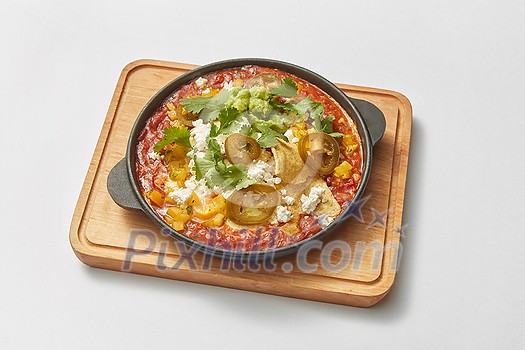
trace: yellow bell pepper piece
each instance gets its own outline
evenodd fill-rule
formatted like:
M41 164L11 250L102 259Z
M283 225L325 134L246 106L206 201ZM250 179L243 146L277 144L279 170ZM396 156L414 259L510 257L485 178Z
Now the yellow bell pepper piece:
M210 219L219 213L225 214L226 210L226 201L222 195L219 195L211 200L207 203L201 203L193 207L194 215L198 218L202 220L208 220Z
M186 223L190 220L191 216L191 207L171 207L167 210L168 218L172 218L173 220L171 223L172 228L178 231L184 230L186 227Z
M173 229L177 231L181 231L185 229L185 224L182 222L178 221L174 221L171 225Z
M189 210L185 207L184 208L178 207L169 207L166 213L176 221L182 222L183 224L189 221L191 217Z
M208 227L221 226L224 224L225 218L226 218L224 214L220 213L219 213L214 216L214 217L203 222L202 223L203 225Z
M352 167L351 164L344 160L341 164L334 169L334 176L335 176L342 179L346 179L350 178L351 174Z
M161 193L155 190L148 192L146 195L153 203L160 207L161 207L164 205L165 201L165 196Z

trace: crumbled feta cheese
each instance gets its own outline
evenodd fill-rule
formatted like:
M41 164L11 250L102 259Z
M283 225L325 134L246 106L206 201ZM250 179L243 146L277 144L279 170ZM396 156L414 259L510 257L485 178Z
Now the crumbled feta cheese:
M200 77L195 81L195 82L198 87L202 88L207 84L208 80L204 78Z
M157 153L153 151L152 151L147 154L150 159L153 160L160 160L160 155Z
M202 91L202 94L207 94L211 91L210 88L206 88L206 89Z
M328 216L328 214L324 214L318 217L317 218L318 222L321 227L324 228L331 224L335 219L336 218Z
M288 196L288 194L286 188L282 188L284 189L281 189L282 199L285 204L289 205L293 205L295 201L295 198L291 196Z
M277 221L280 222L287 222L291 220L292 220L292 212L288 210L289 209L284 206L280 205L275 209L275 212L277 217Z
M282 199L285 204L289 205L293 205L295 201L295 200L292 196L288 196L284 195L286 196L282 196Z
M275 167L271 162L265 162L260 160L253 163L248 166L247 177L254 180L257 182L265 182L271 185L275 185L281 183L281 178L277 177L274 177L274 173Z
M229 81L231 82L224 82L223 85L223 89L225 89L229 90L233 88L233 80Z
M186 180L184 184L189 189L195 192L199 199L204 202L210 197L213 192L207 185L203 177L202 179L197 181L195 177L191 175L190 179Z
M211 128L211 124L205 123L200 119L196 119L193 123L194 128L190 132L190 141L193 141L193 149L187 153L187 156L191 158L195 155L199 157L203 157L205 152L207 148L207 138L209 135Z
M302 203L302 209L305 213L310 214L315 210L317 206L321 201L325 202L328 200L322 197L326 189L320 186L316 186L311 188L309 195L307 196L303 194L300 199Z
M193 174L195 173L194 166L195 168L195 163L193 158L190 158L188 165L189 169L190 169L190 173Z
M252 179L258 182L262 182L265 178L267 174L268 170L267 168L268 164L262 161L257 161L256 163L250 164L248 169L247 176Z
M298 143L299 141L299 140L296 136L295 138L291 129L288 129L284 134L290 142L294 143Z
M179 204L183 204L187 202L190 198L192 195L192 189L188 188L177 188L173 190L173 191L169 193L169 196Z
M165 183L165 185L168 190L169 191L173 191L179 188L177 182L173 181L170 179L168 179Z
M289 222L292 218L292 213L287 207L283 206L277 206L272 219L271 222L272 224L283 223Z
M225 154L225 141L228 136L229 135L222 134L220 134L216 136L215 139L218 143L220 147L221 153Z
M280 183L281 183L282 179L281 178L276 176L276 177L269 178L265 180L266 183L270 185L276 185Z

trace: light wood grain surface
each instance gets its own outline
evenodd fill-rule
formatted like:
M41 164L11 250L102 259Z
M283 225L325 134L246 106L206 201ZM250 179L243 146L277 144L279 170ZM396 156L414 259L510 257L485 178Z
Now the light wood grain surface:
M381 109L388 121L384 137L374 148L373 169L364 197L371 195L363 208L364 222L351 218L324 240L324 244L336 240L346 242L350 248L351 254L348 263L342 270L335 272L321 267L321 250L313 249L308 255L308 263L320 265L316 272L305 272L298 269L295 255L276 259L276 271L243 272L221 269L221 261L217 259L212 260L209 268L202 268L206 265L201 254L194 255L197 270L185 263L175 269L171 268L179 261L180 253L173 239L160 234L158 229L143 213L124 210L113 202L106 189L107 176L112 167L124 156L129 133L139 112L155 92L171 80L196 66L186 64L148 60L141 60L129 64L123 70L119 80L73 216L70 232L70 243L80 260L90 266L115 270L122 270L130 239L130 233L134 230L148 230L155 239L140 235L133 245L136 249L142 249L151 244L155 246L147 253L133 256L129 272L292 297L365 307L373 305L384 297L394 283L399 246L412 119L412 110L409 101L402 95L392 91L338 84L349 96L372 102ZM380 224L370 225L374 218L372 208L378 212L387 212L384 226ZM334 264L342 260L341 250L333 250L331 260ZM285 268L293 266L291 271Z

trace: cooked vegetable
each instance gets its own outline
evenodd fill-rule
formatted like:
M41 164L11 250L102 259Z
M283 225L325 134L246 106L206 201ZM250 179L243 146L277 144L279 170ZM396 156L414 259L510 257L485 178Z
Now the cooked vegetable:
M177 119L187 126L192 126L193 121L197 120L198 118L198 114L195 114L190 112L186 110L182 104L179 104L175 110Z
M264 222L270 218L278 205L280 201L280 194L274 187L267 185L259 184L255 184L243 189L239 190L233 193L226 202L227 213L229 218L233 221L239 224L259 224Z
M320 174L328 174L332 173L339 162L339 157L340 153L337 141L329 135L323 132L316 132L303 136L299 141L299 152L303 160L313 168L317 170Z
M174 207L169 207L167 210L167 215L174 219L175 222L179 222L183 224L184 224L190 220L191 216L188 212L186 208Z
M225 150L227 159L233 164L249 164L259 157L261 153L261 148L256 140L253 138L240 133L234 133L227 137L225 141Z
M297 85L292 78L288 77L286 77L283 82L280 86L271 90L271 93L275 95L286 97L293 97L297 95L298 86Z
M181 145L181 144L174 143L167 146L166 147L166 152L164 156L164 161L167 165L168 164L173 161L177 160L178 161L185 161L188 150L186 146Z
M179 103L184 106L186 110L192 113L200 115L198 116L205 121L210 121L218 117L220 111L230 96L230 91L226 90L222 90L214 96L203 97L201 96L184 98Z
M278 88L281 84L281 79L276 75L272 73L261 73L247 80L244 84L244 88L249 89L255 86L260 86L265 87L269 89Z
M334 176L338 177L342 179L346 179L350 178L351 174L352 167L351 164L344 160L341 164L334 169Z
M181 128L168 128L164 129L164 136L161 141L156 144L153 150L158 153L166 146L174 142L182 145L189 148L191 145L189 139L190 135L190 131L185 127Z
M158 206L161 207L164 205L165 200L165 196L161 193L155 190L154 190L147 193L147 198L149 198L151 202L152 202Z
M281 70L257 66L245 66L212 72L190 82L169 96L146 123L136 150L136 166L140 189L152 209L167 225L194 240L227 249L244 250L270 249L287 245L307 238L331 224L353 197L360 183L362 164L361 140L352 120L337 102L313 84Z
M215 216L219 213L226 214L226 201L222 195L218 195L207 203L202 203L193 207L193 212L196 218L203 220L207 220Z
M205 226L210 227L217 227L223 225L226 218L224 214L220 213L219 213L214 216L214 217L203 222L201 223Z

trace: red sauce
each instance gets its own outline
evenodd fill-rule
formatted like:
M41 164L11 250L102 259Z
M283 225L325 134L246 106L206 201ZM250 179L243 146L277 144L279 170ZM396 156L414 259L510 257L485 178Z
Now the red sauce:
M347 207L354 197L360 182L362 167L362 155L361 142L355 126L347 116L345 111L329 96L317 87L297 77L282 71L258 66L247 66L240 68L229 69L202 76L207 79L206 88L221 89L224 83L229 83L239 79L246 80L258 74L265 72L270 72L282 78L291 77L299 86L297 101L309 95L314 101L323 103L326 115L333 114L336 118L333 124L334 131L353 136L354 140L359 146L351 153L343 146L341 139L337 138L341 151L340 155L341 161L347 160L352 166L352 176L348 179L341 179L331 174L327 176L321 176L325 181L343 210ZM219 248L244 251L273 249L286 246L305 239L319 232L322 228L312 215L302 214L298 223L300 231L296 234L288 234L280 229L283 224L266 226L255 229L235 229L226 224L220 227L208 227L199 222L191 220L187 223L186 229L181 232L193 240ZM164 129L170 126L167 104L171 102L176 106L183 98L201 95L203 88L198 86L195 82L191 82L172 94L147 122L146 126L140 135L137 147L137 173L142 194L154 190L163 193L163 184L168 176L166 168L162 161L150 158L148 154L153 151L154 145L162 139ZM145 197L154 211L165 220L168 205L159 207Z

